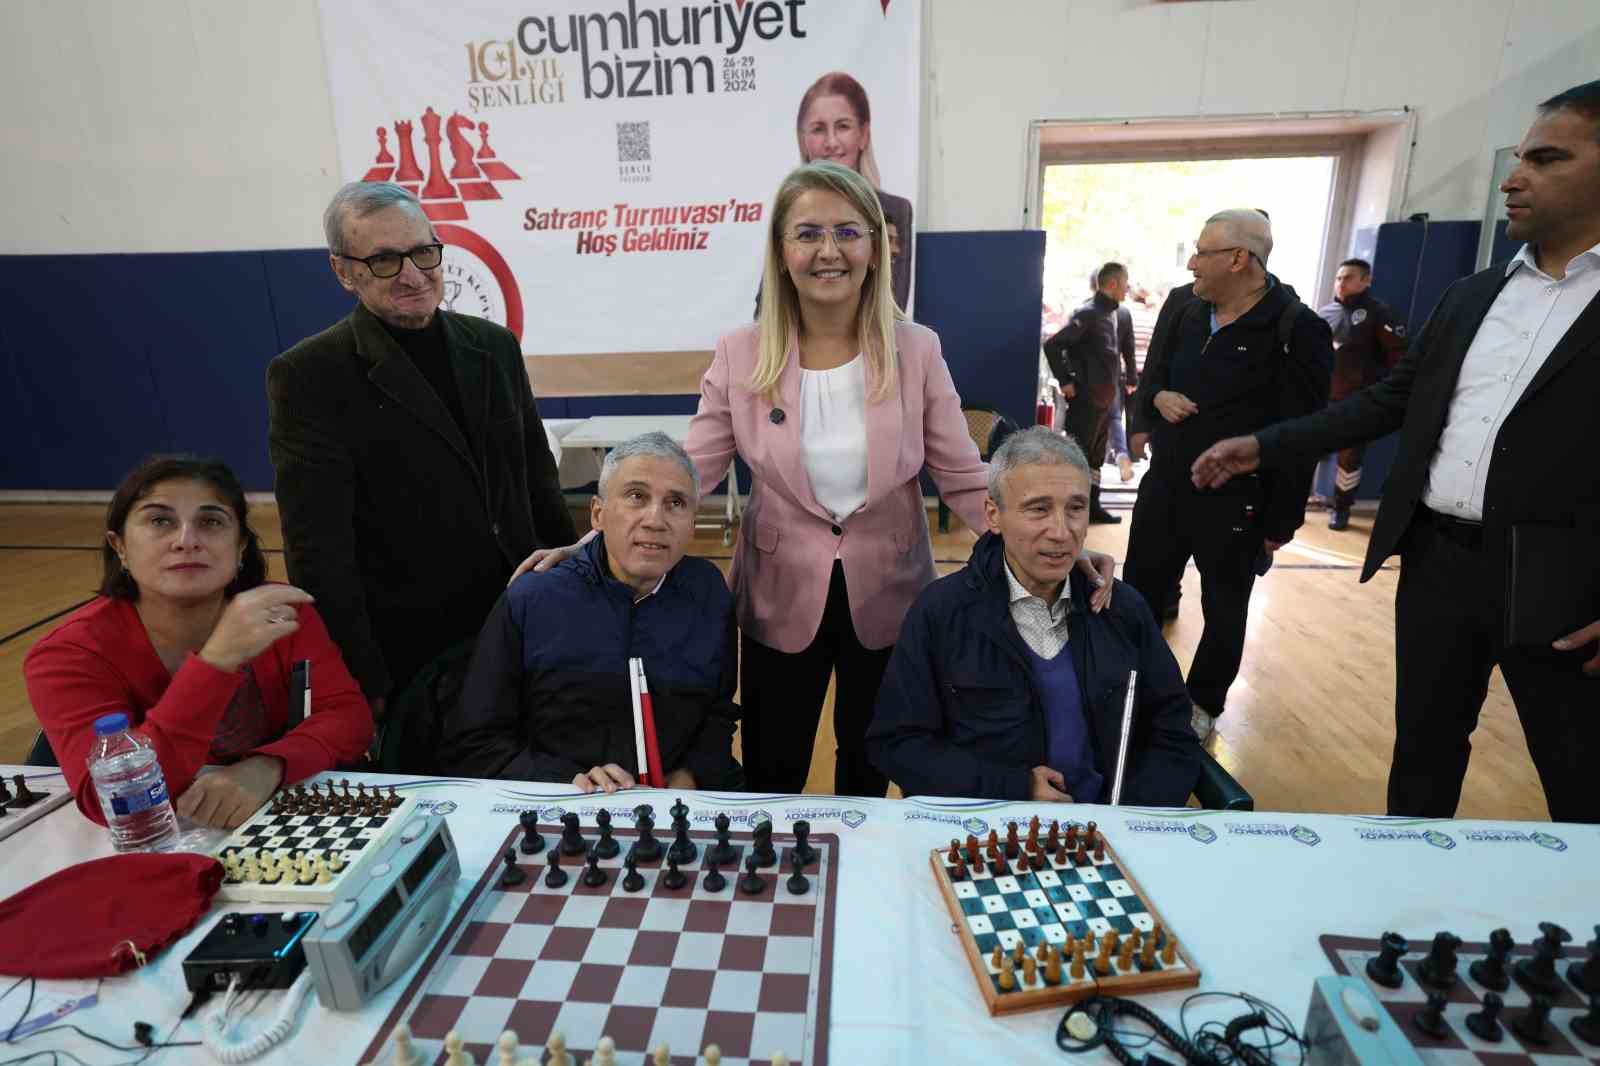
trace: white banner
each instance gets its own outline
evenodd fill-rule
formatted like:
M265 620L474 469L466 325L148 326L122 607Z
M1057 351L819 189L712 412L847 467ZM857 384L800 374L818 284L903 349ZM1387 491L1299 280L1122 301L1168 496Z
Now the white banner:
M529 355L706 350L722 332L751 319L771 199L782 176L800 161L796 116L807 90L830 71L849 74L867 99L871 120L864 130L851 131L848 81L830 83L807 110L816 152L834 151L869 175L875 161L881 189L912 201L918 173L920 0L726 0L704 3L532 0L322 0L321 11L342 173L346 179L393 180L416 191L446 244L445 306L510 325Z

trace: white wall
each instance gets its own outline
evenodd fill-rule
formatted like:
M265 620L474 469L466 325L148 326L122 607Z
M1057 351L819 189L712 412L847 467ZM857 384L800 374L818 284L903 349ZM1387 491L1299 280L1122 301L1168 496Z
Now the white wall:
M1428 211L1438 218L1478 218L1486 199L1493 148L1516 142L1536 101L1600 73L1600 1L1587 0L1225 0L1171 4L1136 0L926 0L929 61L924 183L918 226L928 229L1015 228L1021 216L1027 123L1043 118L1168 117L1305 110L1368 110L1409 105L1420 113L1405 212ZM315 0L6 0L0 7L0 131L0 253L162 251L315 246L320 243L319 209L339 182L319 20Z

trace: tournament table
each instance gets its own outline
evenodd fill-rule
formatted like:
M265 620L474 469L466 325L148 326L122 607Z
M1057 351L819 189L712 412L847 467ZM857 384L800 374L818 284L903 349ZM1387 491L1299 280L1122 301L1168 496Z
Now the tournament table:
M1305 1018L1314 978L1334 973L1317 939L1327 933L1374 939L1391 929L1410 937L1414 958L1440 929L1477 942L1502 925L1525 945L1543 920L1561 924L1581 946L1600 919L1600 826L1299 814L1137 809L945 799L869 800L845 797L691 793L682 797L696 814L715 809L738 819L769 814L780 832L797 818L840 840L828 1060L835 1065L985 1061L1113 1061L1105 1049L1071 1056L1054 1047L1060 1008L991 1018L929 867L930 850L1015 820L1094 820L1203 974L1199 991L1249 992L1280 1008L1299 1027ZM525 808L583 810L596 804L571 788L541 783L339 774L416 795L425 807L444 804L463 868L454 901L463 900ZM131 1044L134 1021L151 1022L160 1040L197 1039L197 1018L173 1027L188 999L180 962L225 910L283 910L283 906L217 903L193 931L138 972L100 982L97 1003L65 1019L115 1043ZM0 841L0 899L72 863L112 854L108 835L67 804ZM407 973L358 1012L326 1009L311 995L290 1038L258 1061L356 1063L411 977ZM52 1033L0 1048L0 1059L51 1049L68 1050L91 1065L130 1059L67 1033ZM1189 1027L1245 1013L1241 1002L1211 996L1187 1010ZM1174 1026L1190 989L1142 996L1141 1001ZM643 788L607 799L607 806L647 802L663 813L678 794ZM23 772L34 791L65 788L58 771L7 765L0 774ZM202 1048L160 1050L146 1062L209 1062ZM0 1033L16 1021L25 997L14 992L0 1000ZM541 1061L545 1033L522 1033L523 1053ZM251 1020L255 1032L273 1016L278 993L271 993ZM137 886L108 886L108 891L137 892ZM674 1047L674 1062L692 1050Z

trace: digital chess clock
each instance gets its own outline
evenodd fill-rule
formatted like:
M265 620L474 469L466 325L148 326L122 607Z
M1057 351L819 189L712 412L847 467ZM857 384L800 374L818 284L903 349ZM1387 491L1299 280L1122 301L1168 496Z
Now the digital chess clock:
M444 817L419 813L407 820L329 907L303 940L305 956L321 1003L326 1007L349 1010L358 1009L410 967L434 940L447 921L460 869L458 854Z

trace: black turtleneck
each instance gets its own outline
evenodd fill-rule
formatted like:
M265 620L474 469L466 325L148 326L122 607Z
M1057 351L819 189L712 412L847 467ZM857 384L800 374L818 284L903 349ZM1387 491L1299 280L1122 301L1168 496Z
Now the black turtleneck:
M469 440L460 390L450 361L447 343L444 335L442 314L435 312L428 324L420 329L406 329L380 319L384 327L426 379L437 396L444 402L464 436Z

